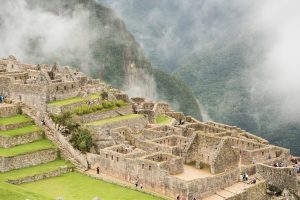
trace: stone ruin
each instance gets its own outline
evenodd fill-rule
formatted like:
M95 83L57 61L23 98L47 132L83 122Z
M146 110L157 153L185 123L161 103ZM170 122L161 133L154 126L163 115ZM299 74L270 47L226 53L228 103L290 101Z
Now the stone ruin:
M179 194L189 200L194 199L228 199L232 200L245 199L285 199L284 195L296 199L300 199L300 176L290 162L291 155L289 149L272 145L266 140L237 127L214 122L203 122L179 112L173 111L168 104L148 101L141 97L129 98L124 92L117 90L100 80L91 78L69 67L61 67L56 64L52 66L24 64L16 60L14 56L10 56L6 59L0 60L0 94L7 96L15 102L20 102L31 108L39 117L48 119L50 114L55 114L81 105L76 103L66 106L50 106L49 102L106 91L116 99L121 99L129 103L129 106L110 111L92 113L84 116L80 116L80 120L93 134L93 141L94 145L90 152L83 155L69 149L70 159L78 167L89 167L94 170L99 167L101 173L131 183L137 182L147 189L171 198L176 198ZM114 118L127 115L137 115L138 117L105 124L95 125L88 123L96 121ZM155 120L159 114L172 119L166 124L156 124ZM241 181L241 174L248 174L250 178L256 180L256 184L249 184ZM62 152L70 148L68 142L61 142L59 146ZM282 167L273 167L277 163L282 163ZM51 123L47 121L46 125L50 128ZM274 188L281 194L273 193ZM65 139L60 134L60 140ZM5 112L0 114L5 116Z

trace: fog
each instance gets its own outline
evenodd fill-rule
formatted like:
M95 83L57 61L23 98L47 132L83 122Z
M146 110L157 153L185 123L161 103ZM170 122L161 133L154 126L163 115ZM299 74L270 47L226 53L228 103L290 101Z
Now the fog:
M300 116L300 107L298 103L300 99L300 58L299 54L300 46L300 14L297 10L300 6L300 2L296 0L282 1L275 1L269 0L265 1L215 0L158 0L97 0L112 8L124 19L126 24L144 48L152 63L160 68L164 68L171 73L197 55L234 43L249 42L250 50L244 61L246 66L239 66L245 69L245 82L250 82L251 97L254 105L260 105L268 100L273 112L278 112L280 120L288 122L297 120ZM256 40L260 43L251 46L251 42ZM259 114L265 109L255 108Z
M107 34L111 34L112 24L103 25L100 23L96 26L92 26L90 22L90 11L79 4L74 8L72 7L56 8L56 12L51 12L44 9L39 6L32 6L32 1L30 4L25 0L2 0L0 8L0 58L8 57L10 55L15 55L18 60L29 63L46 63L51 64L57 61L61 66L68 65L78 68L85 72L90 74L95 71L93 68L99 68L104 66L93 56L94 45L98 40L107 37ZM125 80L123 89L133 96L144 96L152 99L156 98L155 84L153 78L141 70L135 71ZM123 43L127 45L130 41L123 41L119 38L114 38L117 44ZM115 20L115 16L108 16L110 17ZM52 6L56 4L54 1ZM146 85L144 79L147 80Z

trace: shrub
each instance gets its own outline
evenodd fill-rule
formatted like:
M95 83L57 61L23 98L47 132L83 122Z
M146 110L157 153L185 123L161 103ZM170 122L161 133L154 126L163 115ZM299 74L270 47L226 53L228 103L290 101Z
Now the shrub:
M104 101L102 104L103 108L108 109L114 107L114 103L108 101Z
M88 152L92 146L92 137L88 129L82 128L77 128L72 134L70 141L73 147L81 151L82 152Z
M103 100L107 100L108 98L108 92L105 91L101 93L101 97Z
M120 107L125 106L128 104L126 103L122 100L118 100L116 104L116 106Z

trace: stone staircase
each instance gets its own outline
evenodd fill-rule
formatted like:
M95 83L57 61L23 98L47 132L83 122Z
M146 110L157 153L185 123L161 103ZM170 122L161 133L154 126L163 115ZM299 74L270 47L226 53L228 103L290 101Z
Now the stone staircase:
M255 195L257 197L254 199L264 199L266 195L264 191L265 182L259 175L257 176L250 177L250 180L255 177L257 181L255 184L251 184L244 182L239 182L232 185L216 192L212 195L205 198L202 199L204 200L226 200L243 199L240 197L246 197L250 199L251 196ZM259 191L261 190L262 192Z

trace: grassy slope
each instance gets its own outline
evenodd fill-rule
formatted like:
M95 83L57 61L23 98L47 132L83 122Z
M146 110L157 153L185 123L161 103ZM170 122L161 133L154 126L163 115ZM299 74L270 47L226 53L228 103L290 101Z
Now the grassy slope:
M51 142L45 139L41 140L27 144L20 145L10 148L0 148L0 156L9 157L13 156L20 155L37 151L42 150L53 148L55 147Z
M10 137L24 135L30 133L36 132L41 130L38 126L34 125L29 125L31 126L28 126L16 129L4 131L0 131L0 135L3 136Z
M142 116L144 115L136 114L130 114L128 115L121 116L110 118L109 118L101 120L88 123L86 124L89 125L103 125L116 122L124 120L137 118Z
M98 94L93 94L85 98L79 97L75 97L67 99L61 100L50 102L47 104L52 105L62 106L71 104L85 101L86 100L95 99L100 98L100 95Z
M69 167L73 165L63 160L56 160L51 162L34 166L21 169L9 171L10 172L2 173L0 175L0 180L4 181L7 180L12 180L25 177L43 173L55 170L62 166L67 166Z
M159 198L148 195L135 191L98 180L94 179L78 173L73 172L71 173L65 174L59 177L52 178L32 183L20 185L24 188L28 189L32 191L36 191L38 194L42 194L54 198L60 196L64 197L64 200L84 200L91 199L96 196L106 200L158 200Z
M170 123L172 119L169 117L165 115L161 114L157 116L156 119L156 123L159 124L169 124Z
M17 116L2 118L0 118L0 125L4 125L15 124L26 122L33 121L32 119L24 115L15 115Z

